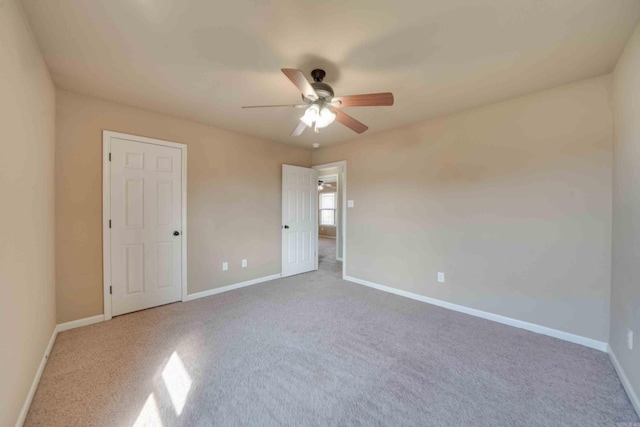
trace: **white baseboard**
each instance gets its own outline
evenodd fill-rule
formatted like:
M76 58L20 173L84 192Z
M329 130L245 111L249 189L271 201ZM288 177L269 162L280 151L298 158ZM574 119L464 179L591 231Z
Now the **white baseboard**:
M15 425L17 427L21 427L25 420L30 406L38 386L41 377L58 333L64 331L104 321L104 314L68 322L56 325L49 342L45 350L44 355L35 376L28 394L26 398L21 411Z
M275 275L266 276L259 278L222 287L187 295L187 297L185 301L189 301L233 290L269 281L281 278L283 276L280 274L273 274Z
M342 263L343 259L342 257L336 257L337 262L338 261L341 261Z
M586 337L562 331L539 325L500 315L475 309L460 305L409 292L360 279L348 276L344 276L344 280L405 297L474 316L538 333L606 352L608 347L607 343Z
M105 318L103 313L102 315L98 315L86 318L76 320L60 324L57 325L56 330L58 332L60 332L76 328L93 324L103 322Z
M39 367L37 371L26 399L15 425L21 427L25 420L31 403L36 391L50 353L58 333L72 329L101 322L105 320L104 314L94 316L85 318L59 324L55 327ZM188 295L186 300L188 301L252 285L276 279L281 278L281 274L276 274L243 282L223 287Z
M49 342L46 348L42 359L34 378L18 418L15 425L17 427L21 427L25 421L27 414L36 391L41 377L47 362L48 358L57 336L57 327L55 327L53 331Z
M613 365L630 400L639 417L640 415L640 400L637 394L619 362L613 351L610 346L607 346L609 355Z

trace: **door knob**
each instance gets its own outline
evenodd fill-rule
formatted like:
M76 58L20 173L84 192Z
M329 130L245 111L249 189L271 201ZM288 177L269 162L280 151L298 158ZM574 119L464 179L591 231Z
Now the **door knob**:
M173 234L175 236L179 236L180 234L180 232L178 231L174 231Z
M286 229L289 229L289 226L288 225L284 225L285 230Z

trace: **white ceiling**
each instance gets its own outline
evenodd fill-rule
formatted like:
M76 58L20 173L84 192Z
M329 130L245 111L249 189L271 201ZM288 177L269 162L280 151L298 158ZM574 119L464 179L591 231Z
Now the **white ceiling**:
M351 108L344 110L369 126L368 135L444 114L541 90L610 72L640 16L640 0L442 0L438 1L328 0L219 0L24 0L25 8L56 85L65 89L307 148L315 141L323 146L359 137L337 122L316 135L309 131L299 138L288 137L302 111L291 109L241 110L240 105L297 103L301 95L279 68L301 68L307 75L312 68L324 68L337 95L392 91L396 102L394 107Z

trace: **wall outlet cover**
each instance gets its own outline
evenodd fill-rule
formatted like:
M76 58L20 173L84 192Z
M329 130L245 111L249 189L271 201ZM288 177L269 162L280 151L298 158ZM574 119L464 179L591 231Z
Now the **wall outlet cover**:
M349 208L353 208L354 206L354 200L348 200L347 203L347 207Z
M228 262L223 262L222 265L222 269L223 271L227 271L228 269Z
M241 264L243 268L247 267L248 263L247 259L243 259L241 262Z
M437 278L438 280L438 282L443 283L445 282L445 276L444 272L438 272Z

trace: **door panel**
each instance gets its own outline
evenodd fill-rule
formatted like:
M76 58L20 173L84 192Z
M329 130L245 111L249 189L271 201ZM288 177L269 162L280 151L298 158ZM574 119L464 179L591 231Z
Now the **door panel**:
M165 288L170 287L173 282L172 271L172 242L161 242L156 244L156 248L158 271L158 288Z
M283 165L282 217L283 215L282 258L283 262L282 271L283 276L298 274L317 269L316 239L317 233L317 171L313 169L287 165Z
M125 265L126 293L129 295L136 294L144 292L144 245L142 244L124 245Z
M125 212L125 226L128 228L144 228L144 181L140 179L125 179L125 204L124 208Z
M158 214L158 225L170 225L171 223L172 205L171 207L172 193L172 181L162 181L157 183L158 190L158 206L157 210Z
M110 187L111 191L111 225L110 234L112 305L112 316L181 300L182 296L182 220L181 149L111 137L110 141L111 161ZM174 237L174 231L181 233Z

